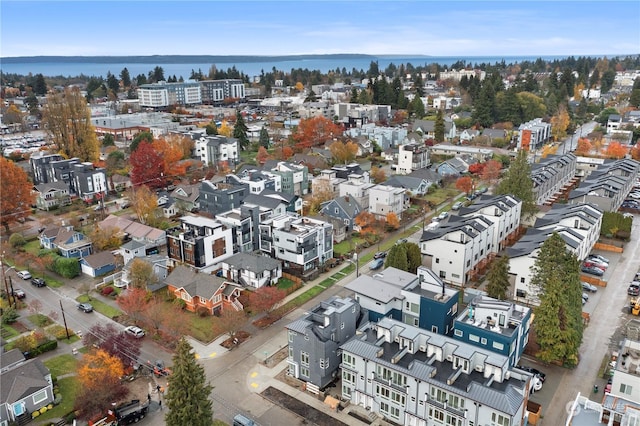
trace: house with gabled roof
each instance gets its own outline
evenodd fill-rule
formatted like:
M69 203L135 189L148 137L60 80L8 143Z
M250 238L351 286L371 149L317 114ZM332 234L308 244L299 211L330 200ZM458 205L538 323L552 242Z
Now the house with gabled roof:
M71 200L69 187L64 181L55 181L57 182L44 183L37 185L35 185L34 190L36 194L36 205L38 209L48 211L60 207L66 206L71 204Z
M0 425L6 425L10 423L25 424L31 421L31 414L54 402L53 382L50 370L38 359L31 359L27 360L19 349L14 349L2 354L0 358Z
M226 309L231 309L237 311L243 311L243 305L237 300L243 290L242 286L228 281L217 276L205 273L200 273L193 269L179 264L169 275L165 280L169 292L185 302L186 309L192 312L196 312L203 310L212 315L218 315Z
M320 211L320 216L327 216L337 220L337 221L342 223L342 227L347 234L354 230L355 223L355 219L363 209L355 199L348 196L333 198L335 199L322 203ZM334 224L334 231L336 228Z
M229 280L247 287L256 289L265 286L269 286L276 285L278 281L282 276L282 261L266 256L249 253L237 253L222 262L222 276Z
M200 184L194 184L186 185L182 184L177 186L170 194L170 197L174 199L178 210L185 211L189 212L195 209L199 208Z
M79 258L89 256L92 252L92 243L90 239L81 232L74 230L73 226L65 225L61 226L54 226L46 227L39 235L40 246L46 249L53 250L57 250L62 257L71 258Z
M467 217L472 217L478 215L482 216L495 224L494 233L491 239L492 243L492 251L496 253L500 251L507 245L517 237L520 226L520 218L522 206L521 200L512 195L482 195L476 199L473 203L468 206L461 208L458 212L458 216Z
M385 185L397 188L402 188L406 190L412 196L416 196L425 195L432 183L422 178L415 177L410 175L395 175L386 180L383 185Z
M424 138L431 139L435 139L435 120L415 120L412 126L411 130L422 134ZM449 141L456 137L457 132L455 123L450 117L446 116L444 118L445 133L444 134L445 140Z
M108 274L116 269L116 260L114 255L109 251L104 251L81 258L80 260L81 272L92 277L96 277Z
M451 176L459 176L463 174L468 172L470 163L466 161L459 157L454 157L443 162L435 166L434 167L438 174L444 177Z
M147 247L147 249L164 246L166 243L166 231L152 227L130 219L124 216L109 215L106 219L98 223L98 226L103 229L117 229L121 235L125 240L130 239L144 243Z

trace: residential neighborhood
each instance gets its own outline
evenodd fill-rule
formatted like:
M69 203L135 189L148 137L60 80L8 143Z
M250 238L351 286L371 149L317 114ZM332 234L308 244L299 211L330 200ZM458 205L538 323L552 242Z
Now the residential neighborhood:
M164 75L160 65L146 76L74 84L43 75L2 79L3 158L2 261L2 351L0 425L74 421L92 425L125 424L122 413L134 407L127 418L145 424L175 424L175 387L185 385L184 364L199 372L198 392L214 406L212 417L223 424L341 424L478 426L632 424L640 418L640 398L634 389L640 357L640 302L631 287L640 281L638 214L640 210L640 62L619 59L615 67L599 58L581 59L582 68L572 58L552 67L525 61L522 66L476 65L381 69L372 62L370 72L339 70L312 78L301 73L265 69L261 77L214 69L181 77ZM60 119L54 110L74 100L83 106L77 117ZM103 367L105 390L98 393L87 369L99 362ZM253 423L238 423L237 414Z

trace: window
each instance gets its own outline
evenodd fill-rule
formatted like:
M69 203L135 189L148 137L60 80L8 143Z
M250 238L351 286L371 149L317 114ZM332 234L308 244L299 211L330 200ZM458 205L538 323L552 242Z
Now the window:
M431 331L434 333L438 333L438 327L434 325L431 327Z
M297 333L293 331L289 331L289 342L293 342L294 338L297 334Z
M481 338L481 343L482 345L486 345L487 343L487 339L485 338Z
M527 296L526 291L518 289L516 291L516 295L517 297L526 298Z
M436 258L435 261L436 264L440 263L439 262L439 258Z
M354 374L348 371L343 371L342 377L343 383L347 383L355 385L355 378L356 378Z
M446 279L446 271L439 271L439 277L443 279Z
M343 353L342 360L344 365L354 368L355 366L355 357L348 353Z
M327 369L329 366L329 358L323 358L325 359L320 359L319 364L321 369Z
M493 342L493 348L497 349L498 350L503 350L504 348L504 344L497 342Z
M469 334L469 340L473 342L479 342L480 340L479 336L471 334Z
M340 327L341 329L341 330L345 328L345 324L346 323L342 322Z
M492 413L491 421L491 425L494 426L509 426L510 422L509 418L502 415L494 412L495 413Z
M620 392L626 394L630 395L632 392L632 386L623 384L621 384L620 387Z
M309 376L309 369L307 368L301 368L301 376L303 376L308 378Z
M41 402L45 401L47 398L47 393L46 389L44 389L34 394L32 398L33 398L33 402L34 404L38 404Z
M525 283L525 277L521 277L520 280L521 283Z
M309 365L309 354L306 352L301 352L301 362L302 366L308 367Z
M454 335L457 337L462 337L463 335L463 331L461 330L455 329L454 331Z
M419 327L419 320L418 318L414 318L413 321L413 325L417 327L418 325Z

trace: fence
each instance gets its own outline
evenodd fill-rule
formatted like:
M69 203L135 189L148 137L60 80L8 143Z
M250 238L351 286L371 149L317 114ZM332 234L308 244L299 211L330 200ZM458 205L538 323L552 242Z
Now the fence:
M282 277L292 281L297 284L303 284L303 280L299 277L291 274L290 273L282 272Z

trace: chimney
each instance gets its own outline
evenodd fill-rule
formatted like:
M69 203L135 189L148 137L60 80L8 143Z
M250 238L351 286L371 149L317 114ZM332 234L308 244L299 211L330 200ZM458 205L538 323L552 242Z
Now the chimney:
M348 203L350 202L350 198L347 194L344 198L347 203Z

